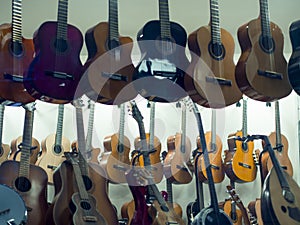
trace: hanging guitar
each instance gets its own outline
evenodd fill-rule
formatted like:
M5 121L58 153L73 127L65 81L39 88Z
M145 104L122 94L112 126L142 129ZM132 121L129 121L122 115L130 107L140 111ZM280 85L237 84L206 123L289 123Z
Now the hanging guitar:
M300 34L300 20L296 20L298 21L295 21L290 25L289 30L290 39L292 46L292 53L289 59L288 66L288 77L291 85L294 91L299 95L300 95L300 44L299 40Z
M208 182L211 201L210 206L204 208L197 214L192 223L192 225L205 225L209 224L214 225L221 225L232 224L232 223L229 217L225 214L223 210L219 209L216 191L211 169L211 165L206 144L206 141L202 123L201 116L196 104L192 102L193 106L193 110L197 121L199 133L199 136L204 157ZM193 100L189 99L190 103Z
M273 167L268 174L263 184L263 187L261 195L261 210L263 223L266 225L271 225L289 224L293 225L300 224L300 188L296 182L283 170L278 161L270 142L268 137L264 135L254 135L247 138L253 140L257 139L261 139L265 144L263 152L260 154L264 154L264 152L268 152L273 164Z
M1 103L0 104L0 164L6 160L7 160L10 153L10 148L8 144L6 144L2 143L3 126L3 122L4 116L5 105Z
M119 36L118 9L118 0L108 0L109 6L109 15L108 22L101 22L88 30L85 35L86 45L88 52L88 58L84 66L87 76L90 88L87 94L90 98L95 99L99 102L105 104L112 104L117 105L133 99L137 94L132 85L128 85L131 83L134 70L131 58L131 54L133 46L133 40L129 37L125 37Z
M191 96L192 100L203 106L213 108L222 108L233 104L241 100L242 94L235 80L235 65L233 60L235 43L232 36L229 32L222 28L220 28L219 15L219 9L218 0L210 0L210 22L208 26L201 27L189 35L188 40L188 45L191 52L192 60L191 65L187 71L188 75L185 76L185 85L187 93Z
M28 71L25 75L25 80L24 84L28 92L35 98L44 101L54 103L67 103L74 99L74 95L83 71L81 62L79 57L83 42L83 38L79 29L74 26L67 23L68 15L68 0L58 0L58 8L57 21L48 21L43 23L34 34L33 38L35 50L35 56L29 67Z
M184 87L184 75L189 62L185 54L185 49L187 38L186 32L180 24L170 21L169 16L169 11L168 0L159 0L159 20L153 20L146 23L137 35L138 44L141 51L142 58L136 68L133 77L135 90L136 89L139 94L151 101L160 102L175 102L186 95L184 90L182 90Z
M130 103L132 108L132 114L133 118L137 121L139 128L141 143L141 147L139 153L143 156L144 160L144 166L141 170L140 177L146 180L148 191L153 195L152 204L157 211L157 216L152 224L158 225L171 224L179 224L184 225L184 221L175 212L172 206L167 203L162 196L157 187L149 169L151 165L149 154L151 154L151 151L147 145L145 131L143 122L143 118L135 102L131 101ZM131 169L134 170L135 168Z
M241 26L238 30L238 39L242 52L237 64L235 74L237 83L241 91L250 98L261 101L266 102L272 101L276 99L280 99L287 96L291 93L292 89L288 79L287 68L287 63L283 55L284 38L280 28L272 22L270 22L268 6L268 0L259 0L260 4L260 16Z
M172 136L168 137L167 142L168 151L165 158L163 162L164 167L164 171L165 177L173 183L178 184L186 184L192 182L192 174L187 165L187 163L190 159L191 147L191 143L190 139L186 136L186 106L182 104L181 127L181 131Z
M63 136L63 125L64 109L64 105L59 103L58 108L58 115L56 132L57 133L48 135L41 143L42 149L45 152L43 157L40 157L37 162L37 164L41 167L47 172L48 176L48 180L49 184L53 184L53 173L56 168L65 160L64 152L70 151L71 150L71 146L70 141L69 139Z
M27 224L34 225L45 225L45 216L48 208L47 197L47 181L48 183L47 173L40 167L30 164L31 146L31 141L33 126L33 122L34 116L33 112L35 109L34 103L29 103L24 106L25 110L25 115L23 135L21 157L20 161L16 161L8 160L4 162L0 165L0 184L5 184L11 187L16 190L23 199L26 205L28 213L28 217Z
M0 40L1 44L0 53L0 97L4 99L24 104L31 102L35 100L26 90L23 83L24 79L23 76L32 60L34 55L34 47L32 39L25 39L22 35L22 0L12 0L12 23L10 24L7 23L0 25Z

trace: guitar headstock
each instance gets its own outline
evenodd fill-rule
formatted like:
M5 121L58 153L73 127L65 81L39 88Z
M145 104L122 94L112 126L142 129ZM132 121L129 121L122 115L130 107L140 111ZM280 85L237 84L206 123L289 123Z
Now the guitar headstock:
M132 113L132 116L138 123L142 121L143 119L143 117L135 101L130 101L130 105L129 105L131 113Z
M36 110L36 106L35 108L36 104L36 102L32 102L28 103L24 105L23 106L24 109L28 111L32 112Z
M74 100L70 103L76 108L82 108L84 105L84 103L82 99L80 98Z
M64 152L64 155L68 161L74 165L74 164L78 164L79 160L78 159L78 153L76 152Z
M227 187L226 185L227 191L230 195L233 201L237 203L241 203L241 201L238 195L239 194L236 194L235 190L231 185L227 185Z

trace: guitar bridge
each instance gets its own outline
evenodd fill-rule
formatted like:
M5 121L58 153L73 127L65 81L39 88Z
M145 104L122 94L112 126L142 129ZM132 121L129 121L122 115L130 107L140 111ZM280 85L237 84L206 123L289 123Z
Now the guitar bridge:
M62 72L54 71L50 71L46 70L45 73L45 75L54 77L55 78L67 80L67 79L72 80L74 80L74 76L73 75Z
M4 75L4 79L10 80L17 83L23 83L24 79L23 76L18 75L14 75L6 73Z
M83 216L83 220L86 222L97 222L97 218L94 216Z
M113 169L114 168L118 170L123 171L125 172L127 169L123 166L117 165L113 165Z
M278 79L282 80L283 76L281 73L273 72L275 71L271 71L265 70L267 71L259 70L258 68L257 73L258 75L273 79Z
M154 76L158 76L162 77L171 78L182 77L182 75L176 72L166 71L160 71L154 70L153 73Z
M239 161L238 165L248 169L251 169L251 166L247 164L240 162Z
M207 76L206 77L206 82L211 83L218 85L225 86L232 86L232 82L233 81L222 78Z
M104 72L102 72L102 76L104 77L108 77L109 79L119 81L123 81L127 82L128 80L128 78L127 77L120 74L116 74Z

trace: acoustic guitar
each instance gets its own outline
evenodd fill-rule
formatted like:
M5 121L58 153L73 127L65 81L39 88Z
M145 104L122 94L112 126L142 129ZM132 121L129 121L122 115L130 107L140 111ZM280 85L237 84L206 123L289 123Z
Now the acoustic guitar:
M163 162L164 167L164 171L165 177L173 183L178 184L186 184L192 182L192 174L187 165L187 163L190 159L191 147L191 143L190 139L186 136L186 107L183 103L181 107L182 108L181 123L181 131L172 136L168 137L167 142L168 151L166 156Z
M160 155L161 151L161 143L158 137L154 134L155 128L155 107L156 103L154 101L150 101L152 102L149 102L150 106L150 120L149 133L146 133L146 138L147 144L151 150L152 153L149 156L151 164L152 170L151 168L151 173L153 177L153 180L157 183L161 182L164 173ZM139 149L138 150L142 148L141 137L137 137L136 139L135 137L134 143L135 149ZM135 166L144 166L144 159L141 155L136 162Z
M263 187L261 195L261 210L263 223L266 225L273 224L277 225L282 224L300 224L300 188L293 178L286 173L282 168L275 154L270 141L268 137L262 135L257 138L262 139L265 144L264 151L268 151L271 161L272 159L273 166L265 180L263 184Z
M222 153L222 142L220 138L216 133L216 109L212 109L211 126L211 131L205 133L205 140L209 147L208 148L211 171L212 172L213 180L216 183L220 183L224 180L225 174L224 170L223 169L223 164L221 155ZM204 154L202 154L199 158L198 165L199 169L198 170L198 174L200 182L207 182L208 181L207 170L205 162L205 158ZM200 149L197 151L201 151L203 152L203 147L201 143L200 137L198 137L197 146Z
M293 167L289 158L288 153L288 141L286 137L281 133L280 118L279 101L275 101L275 132L273 132L269 135L269 139L274 150L276 156L279 162L279 163L285 172L289 174L289 176L293 177ZM272 161L269 156L268 158L268 153L264 153L263 156L265 160L262 160L262 175L263 181L271 169L273 166Z
M34 47L32 39L25 39L22 35L22 0L12 0L12 21L10 24L6 23L0 25L0 40L1 44L0 51L0 97L4 99L24 104L32 102L35 100L26 90L23 83L24 81L24 74L28 69L29 65L32 60L34 56Z
M242 53L241 54L237 64L235 74L237 83L241 91L250 98L261 101L266 102L280 99L287 96L291 93L292 88L289 82L287 71L287 63L283 55L284 38L281 30L278 25L270 21L268 6L268 0L259 0L260 6L260 13L259 17L239 27L237 34Z
M169 5L168 0L159 0L159 20L152 20L146 23L138 33L137 36L138 45L141 52L142 57L139 63L136 67L133 77L135 88L139 94L151 101L160 102L176 102L186 95L184 88L184 81L185 71L190 63L185 54L185 50L187 39L187 35L185 30L180 24L170 21L169 14Z
M261 213L261 200L260 198L256 198L256 200L249 202L248 207L247 207L249 211L249 216L250 224L253 225L263 225L263 223Z
M34 98L51 103L59 103L61 104L69 102L74 99L74 95L83 71L82 65L79 57L83 42L83 38L79 29L74 26L67 23L68 17L68 0L59 0L58 4L57 21L47 21L40 25L33 38L35 50L35 56L30 65L28 71L25 75L24 85L27 90Z
M204 131L201 116L196 104L191 101L193 100L190 99L186 100L192 103L192 105L193 111L195 115L197 122L199 134L202 150L204 157L205 166L206 170L209 188L210 198L211 201L210 206L204 208L197 214L192 222L192 225L208 224L221 225L232 224L231 220L230 219L225 213L222 209L219 208L218 201L211 169L211 165L208 153Z
M20 195L19 196L18 192L6 185L1 184L0 187L0 198L1 202L0 211L0 224L10 224L21 225L26 224L27 220L27 209L24 201Z
M4 144L2 141L3 127L3 122L4 116L5 104L4 106L1 102L0 105L0 164L6 160L7 160L10 153L10 148L8 144Z
M300 76L299 78L300 72L300 44L299 40L300 34L300 20L297 20L292 23L289 28L289 33L290 39L292 46L292 53L289 59L288 64L288 75L289 81L294 91L299 95L300 93Z
M65 160L64 152L70 151L71 150L71 146L70 141L69 139L63 136L63 128L64 108L64 104L59 104L58 107L58 113L56 133L48 135L41 143L42 151L46 152L45 153L44 156L39 158L37 162L37 166L38 165L41 167L47 172L48 176L48 180L49 184L53 184L53 173L56 168Z
M130 167L130 161L129 157L130 149L130 141L126 135L125 137L125 103L120 105L120 113L119 132L104 138L103 145L105 150L103 154L101 154L100 165L102 165L105 169L108 180L113 183L123 183L127 182L126 178L125 173Z
M108 22L101 22L89 29L85 35L85 41L88 52L88 58L84 66L85 73L87 74L88 81L90 88L87 92L87 95L99 102L105 104L111 104L118 105L128 101L136 97L137 94L132 85L129 85L132 81L134 69L131 58L131 54L133 46L133 40L129 37L119 36L118 7L118 0L108 0L109 5Z
M242 94L235 80L235 65L233 60L235 44L232 35L224 29L220 27L219 14L219 7L218 0L210 0L210 21L209 25L200 27L200 28L190 34L188 38L188 46L191 52L192 60L191 64L188 69L185 78L185 85L187 93L190 95L193 101L203 106L213 108L222 108L233 104L241 100Z
M31 141L33 128L32 123L33 125L34 116L33 112L35 108L35 102L29 103L24 106L25 110L25 116L23 133L22 148L20 155L22 160L18 161L7 160L0 165L0 184L4 184L9 186L16 190L23 199L26 205L28 216L27 224L36 225L45 225L45 216L48 208L47 197L47 185L48 179L47 174L42 168L37 166L30 163L31 147Z
M229 136L228 141L229 149L235 149L234 154L233 151L228 151L225 157L224 166L226 174L230 179L231 181L240 183L247 182L251 182L255 180L257 173L257 169L253 154L254 154L254 142L249 140L245 141L238 139L241 138L245 138L248 136L247 127L247 100L243 98L243 110L242 129L230 137ZM234 145L235 147L231 146Z

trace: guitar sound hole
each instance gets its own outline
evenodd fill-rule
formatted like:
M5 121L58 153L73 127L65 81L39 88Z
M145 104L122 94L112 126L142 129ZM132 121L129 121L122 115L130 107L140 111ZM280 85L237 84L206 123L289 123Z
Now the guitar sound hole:
M275 46L274 41L272 37L262 36L260 36L259 42L260 46L264 52L269 53L273 53L275 49Z
M88 177L84 175L83 176L82 175L85 186L86 190L89 191L92 187L92 182L89 177Z
M56 154L60 154L62 151L62 149L60 145L55 145L54 147L54 151Z
M82 209L83 208L85 210L90 210L91 208L91 206L89 202L85 201L81 201L80 205Z
M24 51L22 43L16 42L11 42L10 46L10 50L13 55L17 57L19 57L23 55L23 49Z
M31 184L30 180L25 177L18 177L15 181L15 187L16 187L18 191L25 192L29 191L31 188Z
M209 49L210 55L216 60L220 60L224 59L225 55L225 49L222 43L214 43L210 42L208 47Z
M285 214L287 211L286 207L282 206L281 205L281 209Z
M120 44L118 40L112 39L113 40L109 40L108 43L108 49L110 50L116 48L120 46Z
M54 43L55 49L58 51L56 52L62 53L66 52L68 48L68 44L66 40L60 39L56 39Z

